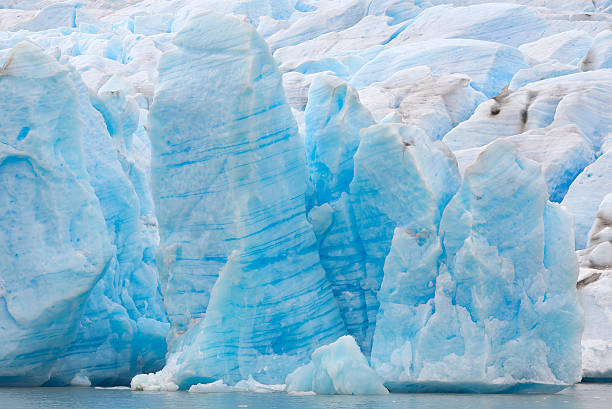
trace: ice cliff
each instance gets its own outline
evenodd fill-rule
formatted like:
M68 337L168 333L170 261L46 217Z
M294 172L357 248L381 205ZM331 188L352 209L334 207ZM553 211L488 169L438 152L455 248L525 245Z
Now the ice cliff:
M405 391L550 392L585 378L611 379L611 363L609 199L612 192L612 2L608 0L226 0L84 0L80 1L0 0L0 335L0 385L127 385L144 390L234 391L347 394Z

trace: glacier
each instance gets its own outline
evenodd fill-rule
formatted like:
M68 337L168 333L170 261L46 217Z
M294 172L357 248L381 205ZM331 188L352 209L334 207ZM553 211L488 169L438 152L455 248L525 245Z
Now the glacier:
M585 312L585 325L582 345L583 377L588 379L609 381L612 377L612 346L610 333L612 318L611 310L612 296L612 230L610 226L612 222L612 194L607 194L600 204L594 221L589 233L588 248L579 252L580 266L580 274L578 284L580 300Z
M121 0L0 0L0 215L1 236L0 271L0 385L37 386L132 386L133 390L315 394L373 394L402 391L499 392L553 392L583 379L611 380L609 196L612 192L612 2L608 0Z

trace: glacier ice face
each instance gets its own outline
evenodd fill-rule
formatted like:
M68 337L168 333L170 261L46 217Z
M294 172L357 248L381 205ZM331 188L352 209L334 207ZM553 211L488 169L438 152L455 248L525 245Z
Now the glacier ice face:
M234 383L251 375L260 382L276 383L308 356L311 350L342 335L344 326L318 256L315 236L305 214L306 169L303 148L281 85L281 77L265 43L252 27L236 19L213 13L203 13L191 19L173 41L177 48L164 54L160 62L160 80L149 118L149 132L152 142L152 185L160 227L161 244L158 259L166 304L176 337L166 366L158 375L183 388L220 379ZM132 386L148 382L146 375L133 379Z
M435 226L445 206L459 185L459 176L455 159L443 144L431 141L419 127L396 124L381 124L372 126L362 131L360 144L354 158L354 178L350 185L350 198L358 233L366 255L365 263L366 271L365 284L368 319L369 323L375 323L379 304L377 295L383 278L383 265L390 248L395 226L404 225L420 240L424 240L436 230ZM370 332L374 329L370 324Z
M153 251L148 246L150 239L143 230L140 214L140 201L127 170L130 166L128 152L133 134L137 127L139 114L136 105L109 81L95 97L91 96L87 88L74 71L71 78L79 94L80 106L79 112L83 125L83 149L91 184L97 196L106 222L109 239L116 251L104 275L93 289L83 312L76 338L55 365L49 384L58 385L73 383L73 377L85 377L95 385L107 385L128 384L133 376L144 371L151 372L162 368L167 348L165 338L169 328L159 288L156 269L149 254ZM94 99L99 111L94 108L90 99Z
M368 314L368 293L365 287L366 275L365 261L366 257L349 197L349 187L354 175L353 159L360 142L360 131L375 123L370 114L360 103L358 93L344 81L326 74L317 74L310 85L305 115L305 136L306 160L312 192L307 195L308 216L318 241L320 260L330 283L348 333L354 337L365 352L369 353L374 324Z
M612 193L605 196L600 205L594 222L589 234L588 248L578 252L581 262L581 267L578 287L581 304L584 309L585 322L582 345L583 377L598 380L612 380L612 235Z
M0 77L0 108L5 114L0 117L1 180L0 211L2 215L1 297L2 346L0 350L0 385L39 385L47 380L54 363L72 341L87 298L100 277L107 270L112 253L102 212L89 180L82 148L82 130L79 119L79 101L77 91L68 71L34 45L24 42L14 47L2 69Z
M286 388L289 393L302 392L313 392L317 394L370 395L381 395L388 394L388 391L382 383L380 376L369 366L368 362L352 336L348 335L342 337L330 344L319 347L312 354L312 361L306 365L300 367L288 375L286 379Z
M563 202L576 219L584 283L596 277L609 254L610 245L586 241L600 201L610 190L607 157L612 141L610 114L610 0L434 0L411 2L396 0L182 0L178 1L98 0L59 3L48 0L5 1L0 13L0 66L11 67L12 48L25 40L38 45L67 72L66 90L54 89L54 96L71 94L70 117L80 123L81 167L75 175L102 221L92 223L91 234L102 234L99 256L78 287L89 295L71 301L70 315L56 322L63 327L35 365L42 369L33 383L91 385L124 383L136 372L158 370L166 348L166 306L171 313L170 358L163 371L134 379L134 388L175 391L196 382L220 381L232 390L274 390L258 382L282 382L285 375L308 360L311 350L344 334L352 335L366 357L370 351L381 296L386 300L384 313L402 314L405 305L438 301L441 322L447 294L472 264L483 264L479 271L492 271L507 258L495 243L472 238L457 252L462 260L449 262L433 206L442 210L461 182L451 154L435 140L442 139L454 150L462 173L502 138L523 155L539 163L551 200ZM219 34L201 42L190 40L193 19L206 9L234 15L271 44L274 61L257 36L246 34L247 42L228 45L236 36ZM313 291L330 315L304 328L304 342L282 347L287 331L275 338L276 327L265 320L292 312L290 297L303 301L312 315ZM585 374L605 372L606 334L585 337ZM581 290L593 323L600 326L598 306L607 287L604 275ZM543 217L548 230L560 223L559 237L569 237L565 215L548 204ZM547 246L546 270L557 271L554 262L572 266L571 255L559 247ZM30 119L13 121L9 127L26 142L35 130ZM417 135L418 148L382 141L382 135ZM294 239L301 254L294 270L285 267L285 251ZM292 284L272 281L261 260L283 277L307 269ZM278 65L297 131L275 76L266 75ZM220 38L220 48L237 55L233 65L224 53L202 56ZM20 346L33 345L41 321L25 331ZM250 311L241 322L226 325L237 313L235 297ZM478 387L516 382L494 380L470 372ZM396 351L397 369L421 352ZM430 323L409 317L405 336ZM400 291L407 277L418 283L419 295ZM221 349L228 353L201 366L201 356ZM288 233L281 241L261 239L260 231ZM156 214L162 208L162 246L159 252ZM427 372L418 372L422 380L444 366L434 359ZM412 277L402 274L413 258L421 260ZM40 113L37 100L25 100L19 106ZM160 164L172 156L175 160L170 178ZM154 197L149 181L152 148L154 157ZM52 308L64 308L64 294L51 301ZM53 159L48 171L66 175ZM147 133L150 124L157 134L151 147ZM266 270L259 281L251 281L251 272ZM262 311L258 293L272 301ZM386 332L394 322L379 314ZM424 215L409 209L414 197ZM221 327L229 329L226 338L214 336ZM522 229L508 228L505 235L521 234ZM159 268L163 280L160 293L156 275ZM147 123L156 88L158 97ZM313 336L318 325L329 328ZM159 186L174 186L162 195ZM261 325L249 333L252 320ZM605 363L596 370L595 358Z
M577 274L577 264L573 251L571 217L558 206L546 202L544 181L536 164L522 157L511 143L498 141L483 151L474 165L467 169L462 186L444 211L437 235L435 230L422 239L413 234L414 229L400 225L395 231L392 247L385 263L385 275L380 294L381 306L372 349L372 363L391 391L427 390L488 391L553 388L574 383L580 379L580 357L578 353L582 324L574 286Z

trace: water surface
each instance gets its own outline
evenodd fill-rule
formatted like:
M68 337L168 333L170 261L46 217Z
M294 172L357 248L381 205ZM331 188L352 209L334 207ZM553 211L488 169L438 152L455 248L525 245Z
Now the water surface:
M0 388L0 409L41 409L45 408L82 409L110 408L115 409L199 409L247 408L252 409L342 409L346 408L383 409L417 408L422 409L573 409L612 409L612 384L587 383L577 385L552 395L502 395L446 394L392 394L384 396L291 396L283 393L265 394L239 393L217 394L199 394L184 392L133 392L129 390L82 388Z

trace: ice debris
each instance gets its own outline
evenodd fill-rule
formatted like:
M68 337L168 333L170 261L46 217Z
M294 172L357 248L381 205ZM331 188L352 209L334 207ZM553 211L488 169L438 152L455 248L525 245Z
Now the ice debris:
M389 393L383 384L381 378L369 365L353 337L346 335L328 345L321 346L312 353L312 361L306 365L300 367L287 376L286 380L287 390L290 393L311 391L317 394L372 395L383 395Z

